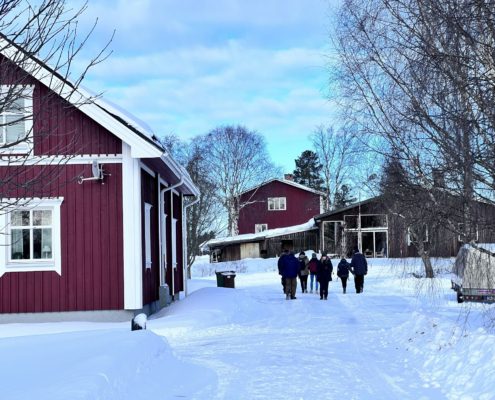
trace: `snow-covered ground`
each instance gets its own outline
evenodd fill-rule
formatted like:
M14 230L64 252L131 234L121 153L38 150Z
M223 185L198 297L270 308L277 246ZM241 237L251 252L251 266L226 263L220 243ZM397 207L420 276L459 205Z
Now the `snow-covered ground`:
M202 258L195 263L188 297L163 310L148 320L146 331L130 332L130 323L61 323L0 325L0 400L21 399L286 399L495 399L495 334L485 323L495 319L495 306L457 304L447 273L452 260L437 260L439 278L432 281L416 278L411 274L422 271L418 260L401 261L382 259L371 260L363 294L354 294L352 277L346 294L342 293L340 281L331 281L328 301L321 301L317 295L297 293L297 300L286 301L282 292L275 259L252 259L234 263L210 265ZM215 270L237 270L236 290L216 287Z

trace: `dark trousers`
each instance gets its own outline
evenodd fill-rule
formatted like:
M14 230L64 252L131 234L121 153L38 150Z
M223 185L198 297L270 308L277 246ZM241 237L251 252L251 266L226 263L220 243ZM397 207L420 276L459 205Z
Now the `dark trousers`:
M320 281L320 298L324 298L326 299L328 295L328 291L329 281Z
M343 291L345 294L346 292L346 290L348 277L347 276L345 277L340 277L342 285Z
M281 277L281 282L283 290L283 293L285 293L285 278L283 277Z
M307 291L307 287L308 275L300 275L300 281L302 293L306 293Z
M361 293L363 292L364 282L364 275L358 275L357 273L354 277L355 286L356 290L356 293Z

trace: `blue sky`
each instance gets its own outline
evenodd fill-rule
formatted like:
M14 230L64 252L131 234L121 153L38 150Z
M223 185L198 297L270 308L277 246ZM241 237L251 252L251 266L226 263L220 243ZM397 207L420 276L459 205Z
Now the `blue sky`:
M172 133L184 139L205 133L219 125L240 124L265 136L272 160L287 172L294 170L294 159L304 150L311 147L308 138L317 125L331 123L335 109L327 99L329 68L331 51L330 38L331 14L336 0L110 0L101 1L90 0L86 11L80 21L82 32L97 18L98 26L80 61L94 53L116 29L115 37L110 46L113 52L109 59L91 70L84 85L95 91L104 91L104 97L118 104L148 123L158 136ZM72 0L71 5L81 4L76 0Z

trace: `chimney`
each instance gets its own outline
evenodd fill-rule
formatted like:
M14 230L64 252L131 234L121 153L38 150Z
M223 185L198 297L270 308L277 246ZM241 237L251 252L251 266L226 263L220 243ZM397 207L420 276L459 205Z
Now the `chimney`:
M294 178L293 174L284 174L284 179L289 181L293 181L294 179Z

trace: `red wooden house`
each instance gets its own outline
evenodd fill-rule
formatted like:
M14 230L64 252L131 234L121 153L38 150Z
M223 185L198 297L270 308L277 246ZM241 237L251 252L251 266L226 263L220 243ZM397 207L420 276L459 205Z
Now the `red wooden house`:
M0 149L0 236L0 321L26 320L28 316L45 320L62 318L69 319L128 318L138 312L153 312L185 290L186 278L184 271L185 254L184 233L185 197L199 195L187 172L168 155L146 126L115 107L79 89L35 58L24 54L22 67L15 61L21 49L0 39L0 83L3 92L13 87L22 88L23 111L3 110L0 116L4 122L14 113L25 112L26 118L17 124L1 125ZM20 144L9 146L19 137L27 137Z
M257 233L269 229L288 227L305 223L315 215L322 213L322 205L323 193L295 182L289 179L272 179L260 185L245 192L240 195L240 203L245 205L240 209L238 226L239 230L239 234L252 233ZM286 178L291 177L286 175Z

